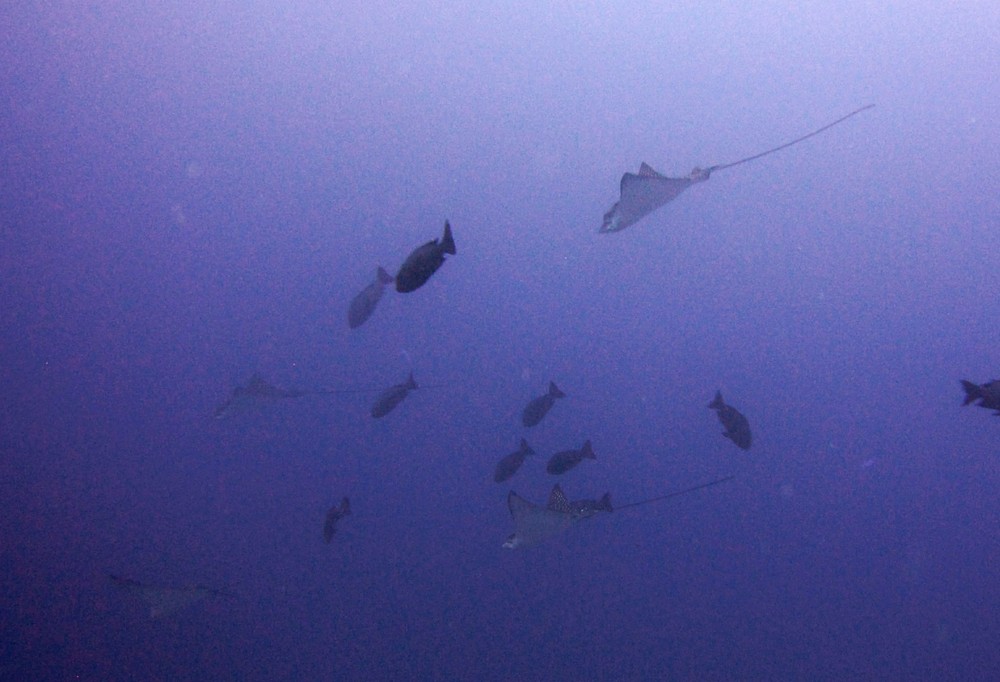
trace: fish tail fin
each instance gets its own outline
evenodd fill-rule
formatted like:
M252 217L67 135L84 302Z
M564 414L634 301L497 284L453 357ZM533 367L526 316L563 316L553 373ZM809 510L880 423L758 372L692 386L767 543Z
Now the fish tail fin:
M550 381L549 390L549 395L555 398L565 398L565 393L558 388L554 382L555 381Z
M716 394L713 400L708 404L708 408L713 409L719 409L725 406L722 396L721 391L717 390Z
M531 448L526 439L522 437L520 445L521 450L527 455L534 455L535 451Z
M456 246L452 234L449 221L446 220L443 237L441 242L444 252L454 255L456 254Z
M962 405L965 406L982 397L982 391L979 385L978 385L966 380L960 380L966 394Z
M405 387L410 390L419 388L414 379L412 370L409 375L408 381Z
M377 279L384 284L388 284L394 281L394 278L382 267L378 265L377 272Z
M584 444L582 448L582 455L584 458L595 459L596 461L596 456L592 448L591 440L587 440Z
M349 498L345 496L342 500L340 511L341 516L345 516L350 514L351 512Z
M611 502L610 493L606 492L601 498L598 502L597 507L598 509L609 512L613 512L613 507Z

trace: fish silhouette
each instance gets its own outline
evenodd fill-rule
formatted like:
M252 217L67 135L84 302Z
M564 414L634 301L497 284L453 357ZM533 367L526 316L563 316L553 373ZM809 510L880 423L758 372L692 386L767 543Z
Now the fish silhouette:
M551 456L547 465L546 469L549 474L558 475L566 472L578 465L583 459L596 459L596 456L592 448L590 440L587 440L579 450L567 450L559 452Z
M982 384L978 384L965 380L961 380L965 395L963 402L963 406L974 403L979 407L996 410L995 414L1000 415L1000 380L995 380Z
M445 260L445 254L456 254L456 249L449 222L446 220L443 237L439 240L432 240L414 249L404 262L395 278L396 290L401 293L406 293L414 291L424 285L428 280L441 266Z
M371 414L373 418L380 418L386 415L396 408L406 397L410 391L418 387L411 372L406 382L394 385L385 390L381 394L376 400L371 409Z
M525 427L532 427L538 424L547 414L554 404L556 399L565 397L565 394L556 386L554 382L550 381L549 388L546 393L530 401L524 409L522 415L522 422Z
M380 265L376 272L375 280L369 284L352 299L348 312L349 327L353 329L362 325L373 313L384 294L385 285L393 282L393 278Z
M731 406L726 404L722 397L721 391L717 391L715 397L708 407L717 411L717 415L724 428L723 435L728 438L740 448L745 450L751 448L752 437L748 421L745 416Z
M520 449L507 455L500 460L496 466L494 477L495 482L502 482L510 478L516 473L523 463L526 456L534 455L535 453L524 438L521 438Z
M329 544L336 532L336 525L339 520L351 513L349 498L344 496L339 507L335 505L330 508L326 514L323 532L324 539Z

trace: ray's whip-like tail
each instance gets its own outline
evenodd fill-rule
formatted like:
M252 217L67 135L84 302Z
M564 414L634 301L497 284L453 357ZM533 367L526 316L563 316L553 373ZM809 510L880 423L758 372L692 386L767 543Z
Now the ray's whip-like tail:
M708 169L708 173L736 166L757 159L776 152L796 144L819 134L861 112L874 107L874 104L870 104L849 113L834 121L806 135L772 149L754 155L731 163L713 166Z
M660 496L623 505L615 505L615 512L625 508L634 507L668 499L706 488L734 479L736 476L728 476L682 490Z

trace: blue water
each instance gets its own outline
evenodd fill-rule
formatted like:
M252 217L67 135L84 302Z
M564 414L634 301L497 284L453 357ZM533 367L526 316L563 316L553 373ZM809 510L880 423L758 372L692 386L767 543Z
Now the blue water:
M0 351L0 680L89 680L994 680L1000 667L1000 467L997 417L961 404L959 381L999 378L1000 144L995 56L1000 13L991 3L807 6L796 3L490 3L469 5L261 2L7 3L0 7ZM793 139L869 102L877 106L798 146L716 175L621 234L596 234L623 174L645 161L667 176L736 160ZM509 491L543 504L556 479L571 498L634 502L732 474L735 480L678 498L592 518L539 546L507 551ZM388 291L368 323L348 330L347 307L381 264L394 273L412 248L438 236L449 218L458 250L417 293ZM278 402L220 421L212 411L255 372L281 387L372 390ZM231 591L152 620L142 600L110 583L109 573L167 587L201 585ZM717 389L750 420L755 444L746 453L725 439L709 403ZM373 397L412 371L421 387L382 420L369 417ZM554 379L566 394L537 428L521 427L521 409ZM597 456L557 479L544 471L547 456L591 440ZM493 468L525 435L537 452L506 485L492 482ZM329 546L321 538L326 510L349 495L352 509Z

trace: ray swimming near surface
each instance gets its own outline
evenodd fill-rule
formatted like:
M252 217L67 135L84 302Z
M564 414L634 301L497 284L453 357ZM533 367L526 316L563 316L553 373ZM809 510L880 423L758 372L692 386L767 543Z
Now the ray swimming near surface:
M638 174L624 173L620 183L620 199L605 213L599 233L619 232L634 224L677 197L691 185L708 180L713 172L737 166L769 155L804 141L821 133L861 112L874 107L874 104L868 104L814 131L779 146L730 163L714 165L707 168L694 168L688 176L675 178L660 174L645 162L641 164Z

